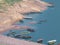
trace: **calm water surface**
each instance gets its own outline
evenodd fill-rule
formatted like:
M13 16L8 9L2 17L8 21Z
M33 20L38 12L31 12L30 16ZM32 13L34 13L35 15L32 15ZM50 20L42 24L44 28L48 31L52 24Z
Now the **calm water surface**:
M48 8L48 10L44 11L42 14L38 13L34 14L30 14L27 16L32 16L33 18L33 20L24 20L24 23L17 23L20 25L27 25L33 28L33 30L34 28L36 32L34 32L30 34L27 34L32 36L32 38L31 40L35 41L41 38L44 39L44 43L47 43L48 40L51 40L56 39L58 44L59 42L60 44L60 35L59 37L60 33L60 0L46 0L44 1L50 2L54 4L54 7ZM33 25L29 24L27 24L27 22L36 21L43 20L41 19L46 19L47 21L47 22L40 24ZM20 33L18 30L17 33L19 32L20 34L21 30Z

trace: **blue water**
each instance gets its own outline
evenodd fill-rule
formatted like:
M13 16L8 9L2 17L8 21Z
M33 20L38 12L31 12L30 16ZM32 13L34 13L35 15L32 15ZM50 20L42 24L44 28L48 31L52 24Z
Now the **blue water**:
M48 40L56 39L58 44L60 41L60 35L59 37L60 31L60 14L59 16L60 12L60 8L59 10L60 6L59 4L60 2L59 0L46 0L47 2L51 2L55 5L54 6L53 8L50 8L44 12L42 13L44 14L39 14L40 16L38 17L44 16L43 17L43 18L48 20L47 23L46 23L39 25L36 26L36 30L39 30L34 34L37 35L39 36L34 38L36 38L40 37L44 39L44 43L47 43ZM39 20L41 18L37 19ZM38 26L38 27L37 28L37 26Z
M55 40L53 39L57 40L57 43L60 43L60 35L59 37L60 31L60 8L59 10L60 6L60 0L46 0L44 1L51 2L54 4L54 7L49 8L41 14L39 13L34 14L30 14L27 16L32 16L33 18L33 20L24 20L24 23L17 23L20 25L27 25L33 28L33 30L34 28L36 32L34 32L30 34L27 35L31 35L33 37L32 40L35 41L41 38L44 39L44 43L48 43L46 42L50 40ZM47 22L40 24L33 25L29 24L26 23L29 22L30 22L34 20L34 21L38 21L42 19L46 19L47 21ZM18 30L17 33L19 32Z

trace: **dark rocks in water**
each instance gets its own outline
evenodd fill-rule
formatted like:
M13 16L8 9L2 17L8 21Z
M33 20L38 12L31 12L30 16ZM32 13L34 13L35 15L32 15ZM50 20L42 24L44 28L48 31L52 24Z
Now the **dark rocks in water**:
M33 37L29 36L22 36L23 39L31 39Z
M15 38L17 38L28 39L33 38L31 36L27 36L21 35L16 35Z
M10 36L10 34L5 34L8 36Z
M21 20L18 22L25 23L23 22L25 21Z
M9 32L9 33L5 35L9 36L13 36L14 37L16 33L17 32Z
M43 41L43 39L39 39L38 38L37 43L42 43Z
M16 38L21 38L21 35L15 35L17 36L13 36Z
M34 32L36 31L33 29L27 29L27 31Z

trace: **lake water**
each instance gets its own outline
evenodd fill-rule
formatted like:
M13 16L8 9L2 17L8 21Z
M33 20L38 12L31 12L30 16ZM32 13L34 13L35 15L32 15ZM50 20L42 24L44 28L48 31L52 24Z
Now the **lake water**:
M22 26L27 25L33 28L33 30L34 28L36 32L34 32L30 34L27 34L32 36L32 38L31 40L35 41L41 38L44 40L44 43L47 43L47 41L52 40L57 40L57 43L60 43L60 35L59 37L60 31L60 0L46 0L44 1L50 2L54 4L54 7L49 8L45 11L41 13L43 14L38 13L34 14L29 14L28 16L34 17L33 18L33 20L24 20L24 23L17 23L20 25L24 25ZM41 19L46 19L47 21L47 22L40 24L34 24L36 25L29 24L26 22L36 21L43 20ZM19 32L20 34L21 30L20 33L18 30L17 33Z

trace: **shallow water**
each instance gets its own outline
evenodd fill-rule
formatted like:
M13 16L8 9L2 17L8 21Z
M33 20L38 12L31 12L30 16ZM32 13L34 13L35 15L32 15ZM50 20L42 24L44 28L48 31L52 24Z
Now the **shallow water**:
M24 23L19 23L19 22L16 24L21 25L27 25L33 28L33 30L34 28L36 32L34 32L30 34L27 34L32 36L32 38L31 40L35 41L41 38L44 40L44 43L47 43L48 40L55 40L53 39L57 40L57 43L60 43L60 35L59 37L60 31L60 14L59 16L60 12L60 8L59 10L60 6L59 4L60 2L59 0L46 0L44 1L51 2L54 4L54 7L48 8L49 9L43 12L41 13L43 14L38 13L32 14L27 15L33 17L33 20L24 20L23 19ZM48 21L46 22L41 24L37 24L31 25L33 24L29 24L26 22L36 21L43 20L41 19L46 19ZM19 31L15 32L20 34L21 30L19 33Z

